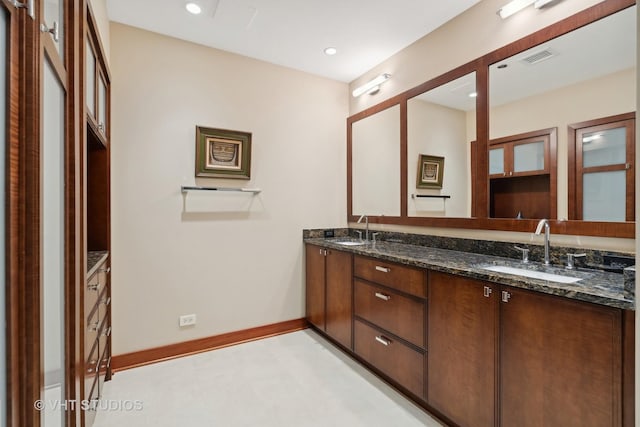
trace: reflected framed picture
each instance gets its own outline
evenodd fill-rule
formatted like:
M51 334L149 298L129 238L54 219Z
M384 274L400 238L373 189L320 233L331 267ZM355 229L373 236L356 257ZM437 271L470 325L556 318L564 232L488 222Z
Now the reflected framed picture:
M438 189L442 189L444 166L444 157L442 157L420 154L419 157L417 179L416 187L419 188Z
M251 143L252 133L246 132L196 126L196 166L195 177L202 177L242 179L250 180L251 152Z

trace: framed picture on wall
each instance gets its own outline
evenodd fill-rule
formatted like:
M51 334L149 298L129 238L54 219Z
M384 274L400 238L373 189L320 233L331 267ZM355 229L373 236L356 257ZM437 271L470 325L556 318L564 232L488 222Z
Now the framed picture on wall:
M419 159L416 188L441 189L443 181L444 161L444 157L442 157L420 154Z
M248 132L211 128L200 126L196 126L196 167L195 176L200 177L250 179L251 151L251 140L252 134Z

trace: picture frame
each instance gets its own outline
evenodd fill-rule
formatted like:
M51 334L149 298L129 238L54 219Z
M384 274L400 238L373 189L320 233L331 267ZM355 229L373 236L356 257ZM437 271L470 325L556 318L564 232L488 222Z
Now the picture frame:
M418 160L417 179L416 188L438 189L442 189L444 166L444 157L420 154Z
M195 177L243 179L250 180L252 134L249 132L212 128L201 126L196 126L196 160Z

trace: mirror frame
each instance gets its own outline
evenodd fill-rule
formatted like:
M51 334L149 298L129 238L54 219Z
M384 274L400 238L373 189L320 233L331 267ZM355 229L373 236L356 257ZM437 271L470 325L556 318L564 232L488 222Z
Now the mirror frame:
M347 218L349 222L356 222L358 218L352 213L352 124L394 105L400 105L400 196L401 216L369 216L370 223L449 228L474 229L525 232L533 232L538 220L528 219L505 219L489 218L489 185L488 162L489 124L489 66L528 49L575 30L637 4L635 0L608 0L597 4L487 54L351 116L347 118ZM429 217L407 217L407 191L408 187L407 166L407 100L472 72L476 72L476 87L478 95L476 99L476 142L471 146L475 153L475 164L472 164L472 199L471 218ZM635 222L603 222L551 219L550 224L555 234L624 238L635 238ZM482 176L476 176L478 171L486 171Z

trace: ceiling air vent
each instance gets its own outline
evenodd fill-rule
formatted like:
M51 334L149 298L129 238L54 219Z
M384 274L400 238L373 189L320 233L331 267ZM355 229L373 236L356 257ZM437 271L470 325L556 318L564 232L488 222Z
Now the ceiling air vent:
M547 49L540 51L526 57L521 60L523 62L530 65L533 65L540 62L548 59L556 55L555 54L555 53Z

